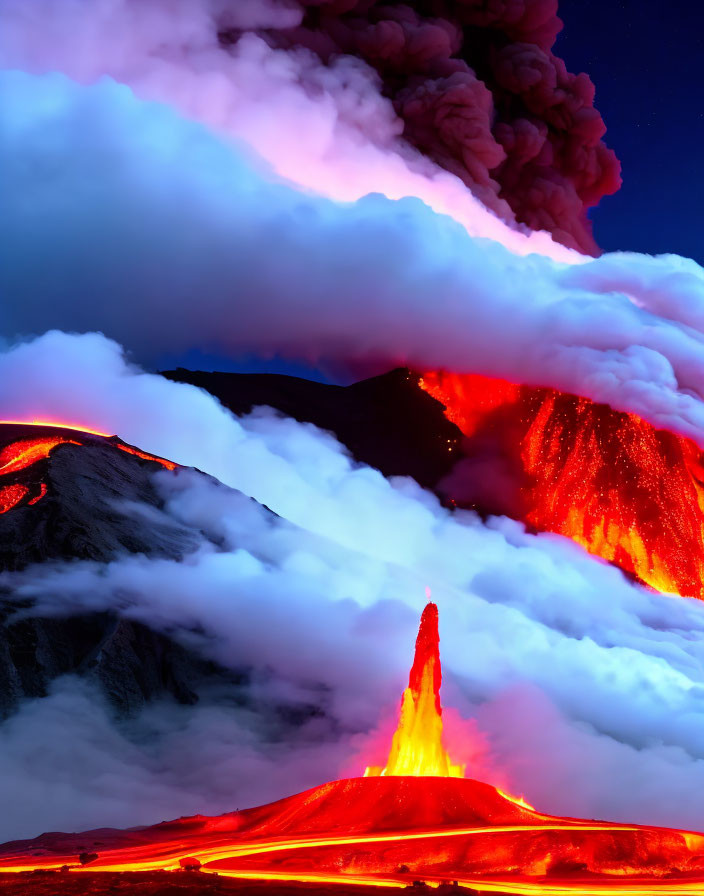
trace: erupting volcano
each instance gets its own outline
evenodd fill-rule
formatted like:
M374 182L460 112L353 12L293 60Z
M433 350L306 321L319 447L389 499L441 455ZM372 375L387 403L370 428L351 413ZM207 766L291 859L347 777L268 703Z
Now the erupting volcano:
M437 607L429 603L423 612L408 689L404 692L398 728L385 769L368 769L365 777L335 781L268 805L215 817L196 816L145 828L122 831L103 829L82 834L48 834L31 841L17 841L0 848L0 872L63 868L74 871L134 871L173 870L189 867L241 879L403 886L419 879L434 885L452 881L489 893L526 894L552 893L613 894L696 893L704 886L704 834L651 827L561 818L540 813L489 784L461 777L462 769L451 762L443 745L439 692L441 680Z
M466 476L459 466L448 487L455 502L496 513L473 488L471 460L486 455L501 459L503 481L511 477L515 495L511 513L537 531L549 531L569 537L591 552L655 589L704 599L704 455L691 440L657 428L635 415L614 411L609 406L551 389L522 386L480 376L432 372L424 374L419 385L446 407L446 415L465 433Z

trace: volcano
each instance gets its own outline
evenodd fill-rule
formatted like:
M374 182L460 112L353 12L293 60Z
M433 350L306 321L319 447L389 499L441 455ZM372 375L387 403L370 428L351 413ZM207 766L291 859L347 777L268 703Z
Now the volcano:
M153 476L161 470L176 476L177 465L126 443L119 438L60 424L0 422L0 571L10 572L50 561L93 561L105 563L127 554L180 559L196 549L206 536L168 513ZM182 705L195 703L201 690L216 684L236 693L242 677L218 666L162 632L114 612L52 613L45 615L32 610L31 602L14 593L10 584L0 588L0 719L13 715L24 698L45 697L57 678L72 673L94 684L120 716L132 715L153 699L168 698Z
M487 783L463 777L463 769L451 760L444 745L440 696L441 675L437 607L431 603L424 609L408 686L402 697L398 724L384 769L369 768L365 777L334 781L267 805L214 817L195 816L144 828L121 831L102 829L79 834L46 834L33 840L8 843L0 848L0 870L7 873L61 869L78 873L99 871L133 873L188 868L245 880L402 886L421 880L435 886L449 881L484 892L509 894L554 893L609 894L623 889L632 894L695 893L704 888L704 835L686 831L550 816Z

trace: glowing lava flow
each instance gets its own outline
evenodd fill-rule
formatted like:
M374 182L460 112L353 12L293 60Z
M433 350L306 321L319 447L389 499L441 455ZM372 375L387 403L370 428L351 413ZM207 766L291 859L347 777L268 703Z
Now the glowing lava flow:
M19 440L8 445L0 451L0 475L5 475L22 470L42 459L47 458L52 450L59 445L64 444L80 445L80 442L62 437L53 437L27 440Z
M435 886L452 881L485 893L604 896L704 893L704 834L635 825L554 817L536 812L526 804L480 781L452 776L452 765L443 749L439 696L440 680L436 606L430 603L423 613L409 685L416 707L407 719L416 722L395 740L386 774L331 782L270 804L214 817L197 816L124 831L106 829L78 834L52 834L0 846L0 873L63 868L72 872L174 870L186 867L241 879L401 887L420 880ZM430 721L432 750L411 766L430 772L393 775L408 736L421 736L420 718ZM438 762L445 770L437 775Z
M55 448L63 445L84 446L88 444L105 444L142 459L157 463L172 471L178 466L169 460L147 453L121 442L114 437L108 437L91 430L75 430L59 424L45 424L34 421L30 424L22 422L0 421L0 432L4 429L14 434L30 426L47 430L45 434L31 438L14 438L0 450L0 481L9 477L16 478L19 473L26 479L26 471L33 469L42 461L47 460ZM43 481L36 482L36 474L31 481L12 481L0 487L0 516L25 503L29 506L37 503L47 494L47 484Z
M385 767L367 767L364 777L400 775L458 777L464 777L464 766L452 763L443 743L442 711L439 694L442 678L439 650L438 611L435 603L428 603L423 612L415 647L415 655L409 678L409 684L403 693L398 726L393 736L389 757Z
M492 445L493 456L504 458L516 475L517 516L536 530L553 532L572 538L590 552L614 564L656 589L704 599L704 455L691 440L657 429L635 415L621 413L587 399L549 389L521 386L483 377L428 372L420 381L421 387L446 406L446 414L467 436L464 452L468 458ZM491 505L482 508L492 513Z
M146 460L156 462L162 465L165 469L172 470L176 469L177 465L173 462L165 459L142 451L126 444L118 444L117 446L120 450Z

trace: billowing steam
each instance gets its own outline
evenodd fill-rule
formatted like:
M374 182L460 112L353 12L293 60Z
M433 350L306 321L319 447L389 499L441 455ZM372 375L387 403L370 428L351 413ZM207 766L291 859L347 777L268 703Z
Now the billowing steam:
M564 265L539 254L519 258L498 242L475 239L451 218L437 215L415 198L392 201L376 193L352 203L339 203L300 191L271 177L203 129L163 107L140 103L127 88L108 82L82 89L61 76L34 77L12 72L1 76L0 161L7 178L0 235L6 250L2 285L15 299L2 308L2 329L7 336L54 327L79 330L102 329L147 359L196 347L231 353L254 350L311 359L406 362L421 369L440 367L503 376L515 381L550 385L609 403L704 441L704 417L698 389L704 380L702 357L702 268L676 256L655 259L634 254L610 255L579 265Z
M375 762L378 729L394 714L427 584L440 608L446 706L477 722L473 737L447 746L473 772L526 797L543 811L704 828L698 784L704 783L704 607L700 603L648 593L559 537L527 535L518 524L448 512L410 480L391 481L355 463L331 436L264 410L236 420L207 394L131 367L114 338L144 364L196 348L234 355L246 351L339 363L367 361L481 373L574 391L704 441L704 273L689 259L616 254L590 260L550 238L513 224L507 200L519 219L543 226L565 242L592 249L582 211L614 184L615 168L602 145L587 80L573 81L561 109L574 117L563 135L546 118L569 78L549 52L556 25L551 1L486 5L486 18L466 28L494 27L511 40L484 75L497 105L511 94L533 114L490 124L490 96L458 56L456 21L425 21L396 7L345 32L349 20L321 9L319 28L311 32L312 11L294 2L0 0L0 65L0 108L0 164L3 200L0 334L13 343L0 357L0 418L58 419L117 434L141 448L214 475L223 486L192 473L157 474L170 513L218 535L219 552L206 541L182 563L126 555L110 564L45 565L3 579L43 614L111 607L184 640L223 664L254 669L246 706L205 701L194 710L158 705L118 728L85 686L64 680L45 700L29 702L0 729L0 803L16 809L1 820L0 838L36 834L41 829L149 822L191 811L215 812L274 798ZM271 706L317 707L292 730L272 730ZM477 140L460 165L455 153L471 133ZM420 127L432 113L441 148ZM453 96L464 124L444 121ZM516 10L515 22L492 16L493 7ZM268 505L275 518L226 486ZM579 137L587 147L584 156L567 151Z
M116 346L97 336L75 337L53 334L4 354L0 363L0 415L11 415L16 399L38 414L48 401L76 421L93 414L96 423L148 449L201 468L271 507L281 518L273 517L238 494L190 472L156 474L170 513L221 539L222 552L204 545L183 563L129 556L107 565L75 564L41 567L3 579L44 613L111 607L192 643L196 630L200 651L226 665L257 669L251 688L256 712L205 704L197 709L153 708L117 731L104 714L91 710L84 690L67 682L46 700L30 703L0 730L3 743L0 777L3 798L15 798L22 779L33 775L33 784L23 790L23 819L11 818L0 836L34 833L40 828L147 822L183 812L217 811L279 795L382 759L400 690L405 683L418 616L429 584L439 607L445 680L443 703L476 722L487 743L477 751L477 737L455 736L447 716L448 749L474 773L520 793L544 811L702 827L704 823L696 782L704 780L704 742L701 734L704 607L696 601L648 593L568 542L553 536L527 536L518 524L496 519L485 525L471 514L451 514L409 480L386 481L378 472L356 465L329 435L262 410L237 421L204 392L143 373L123 362ZM317 705L322 711L280 740L267 727L265 705ZM103 770L97 781L85 769Z

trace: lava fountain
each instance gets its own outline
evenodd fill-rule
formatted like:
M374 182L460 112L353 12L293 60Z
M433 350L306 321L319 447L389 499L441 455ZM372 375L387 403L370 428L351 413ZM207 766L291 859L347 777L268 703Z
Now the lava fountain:
M297 880L312 885L326 883L400 887L421 880L435 886L452 881L485 893L602 896L703 893L704 889L704 834L644 826L556 817L540 813L491 785L463 777L444 750L439 692L441 679L437 606L429 603L422 616L414 660L387 766L363 777L334 781L267 805L214 817L195 816L144 828L90 831L82 834L52 834L0 846L0 873L62 868L75 874L96 871L130 872L190 868L240 879L270 881Z
M422 375L419 385L446 407L446 415L465 434L464 456L448 486L457 503L496 513L496 509L481 501L464 500L461 493L473 476L468 465L463 486L462 463L469 464L478 451L501 458L512 472L516 501L511 513L535 531L548 531L567 536L593 554L620 567L626 573L657 590L704 598L704 453L689 439L654 427L636 415L619 412L585 398L546 388L527 387L480 376L432 372Z
M365 776L397 776L401 775L459 777L464 777L464 766L452 763L443 742L442 708L440 701L440 689L442 678L439 650L438 607L432 602L427 604L422 614L416 642L414 660L410 673L408 686L403 692L398 725L393 737L389 757L385 767L366 767Z

